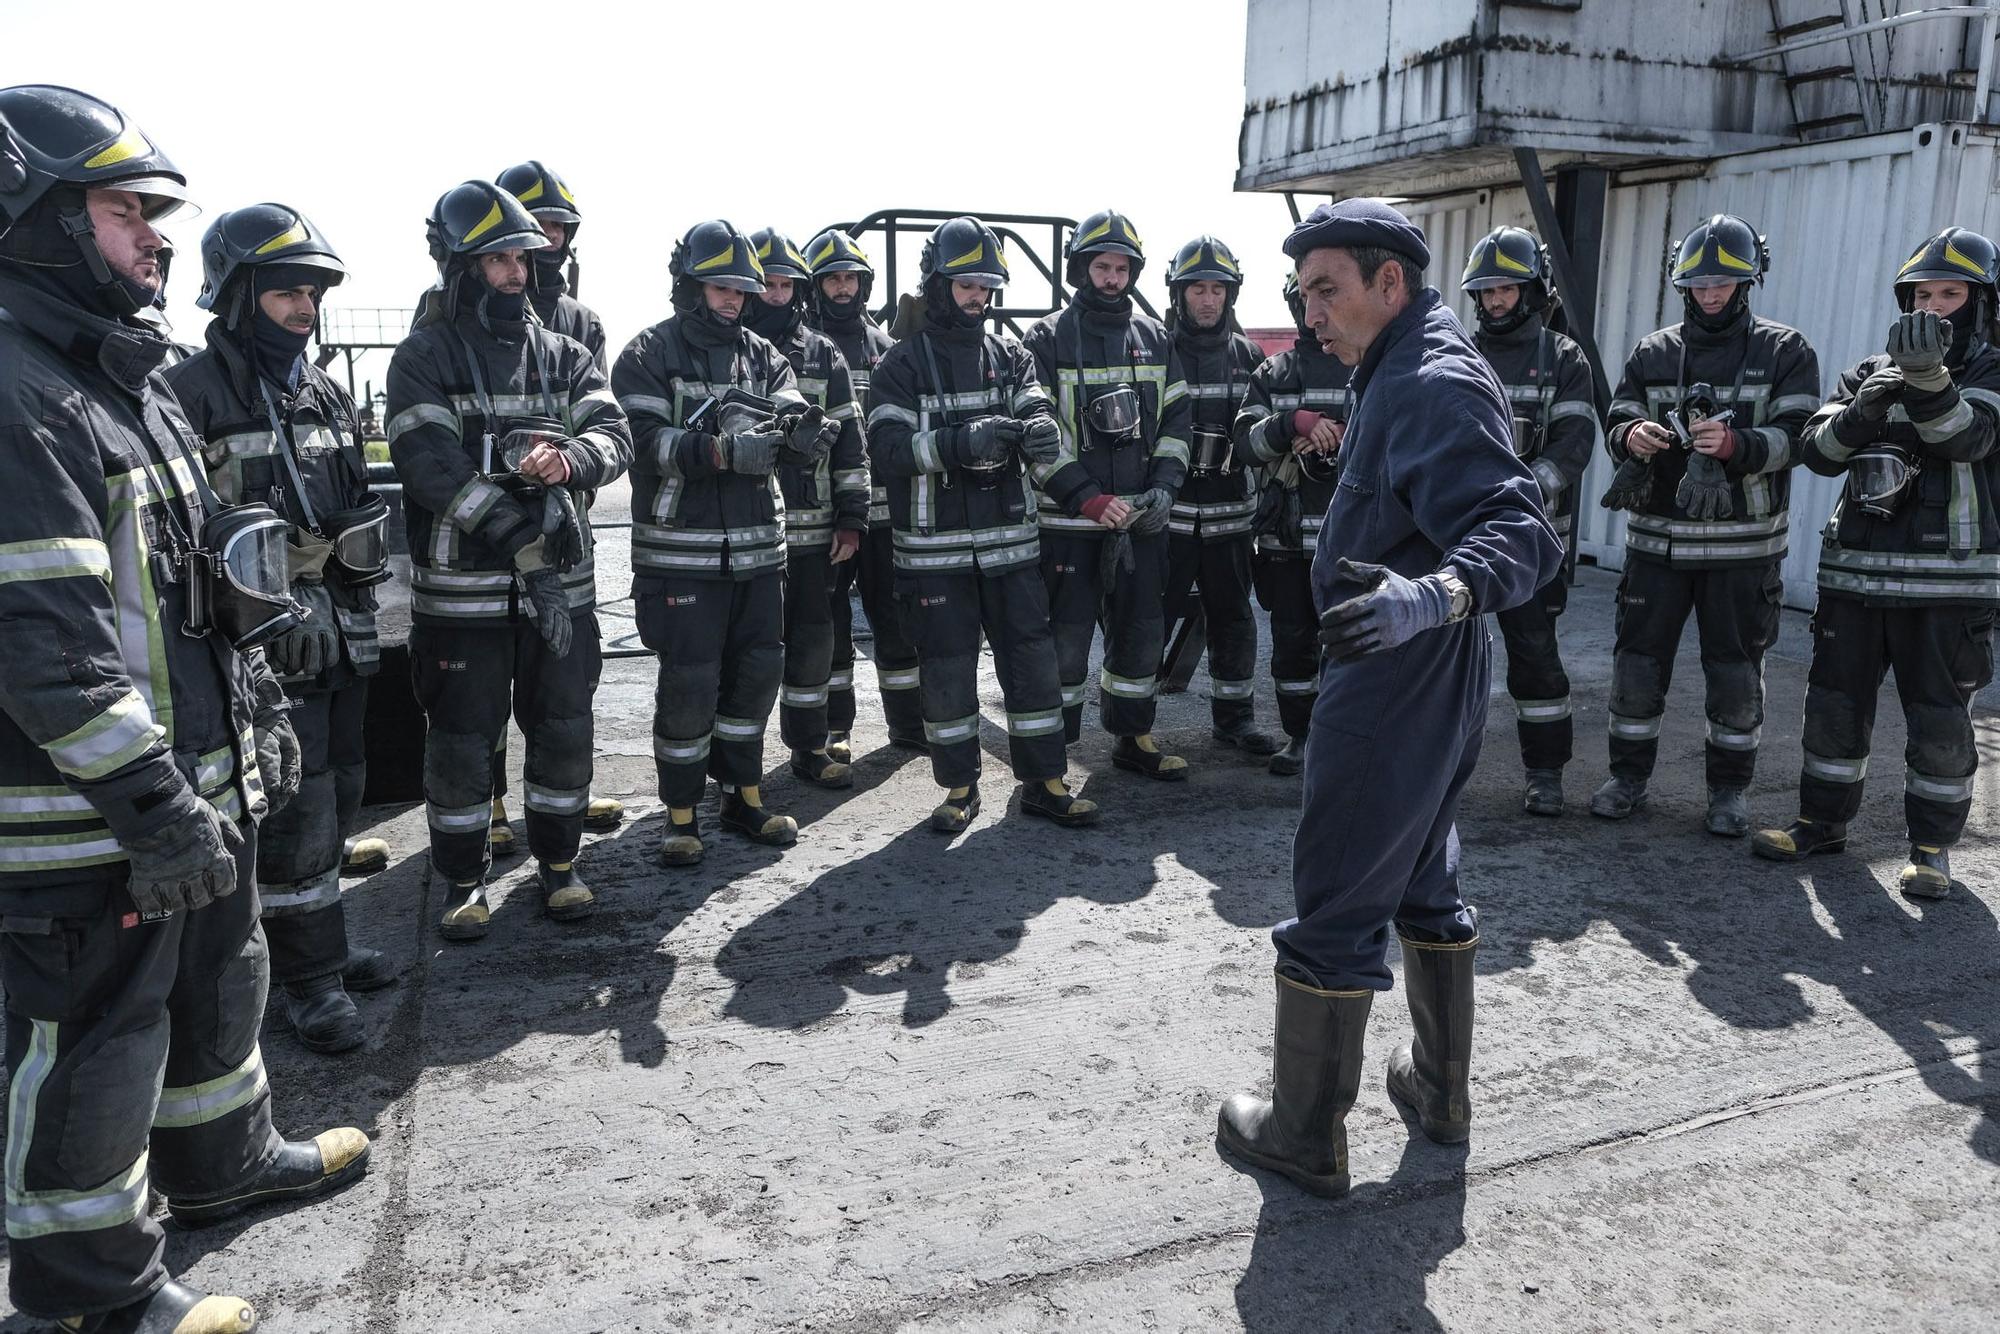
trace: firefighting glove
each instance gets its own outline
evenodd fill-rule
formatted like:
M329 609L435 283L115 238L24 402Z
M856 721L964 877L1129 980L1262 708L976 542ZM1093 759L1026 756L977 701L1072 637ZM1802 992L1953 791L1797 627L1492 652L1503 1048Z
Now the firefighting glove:
M961 467L990 467L1005 460L1011 448L1025 439L1026 427L1016 419L994 415L980 416L965 426L948 428L948 443L942 452L948 465Z
M815 404L781 422L786 434L785 442L779 454L783 463L796 467L812 467L825 457L839 433L840 423L828 420L822 408Z
M1174 501L1173 494L1163 488L1153 487L1141 494L1134 503L1134 513L1128 524L1130 531L1137 535L1153 535L1165 529L1170 519Z
M1035 416L1026 426L1022 447L1023 452L1034 466L1051 467L1059 460L1061 445L1061 430L1057 423L1047 416Z
M547 566L519 573L537 630L553 654L558 658L565 657L571 649L574 631L568 597L557 571Z
M1107 601L1121 574L1129 574L1136 571L1136 559L1130 533L1122 529L1111 532L1104 540L1100 554L1100 586Z
M542 523L543 556L548 565L560 572L568 572L584 555L584 531L582 521L570 490L565 486L546 487L541 507Z
M1729 518L1734 510L1731 486L1723 463L1718 459L1706 455L1690 453L1685 472L1676 492L1676 501L1691 518L1702 521L1714 521Z
M120 840L129 860L128 893L141 914L196 910L237 890L236 853L243 841L241 831L189 788L175 804L180 809L161 826L146 836Z
M767 476L774 470L780 450L787 440L785 432L775 421L766 421L757 425L732 432L718 438L717 446L721 469L746 475Z
M1653 485L1653 472L1650 458L1643 459L1633 456L1621 462L1600 502L1606 509L1640 511L1650 502Z
M1354 561L1344 557L1336 563L1337 577L1369 590L1331 606L1320 618L1320 641L1324 654L1340 663L1400 647L1424 631L1445 625L1452 619L1452 593L1442 574L1435 573L1412 581L1381 565Z
M279 711L259 715L253 720L256 760L267 804L264 816L274 815L287 806L299 790L302 774L302 752L295 733L284 712Z
M1870 374L1857 389L1852 400L1832 416L1831 427L1835 438L1850 450L1862 448L1880 438L1880 426L1886 421L1892 405L1900 401L1906 386L1903 372L1892 364Z
M267 660L274 673L282 677L314 677L336 664L339 657L340 639L331 596L325 584L317 580L300 580L291 585L291 597L306 609L306 616L299 624L272 640L266 649Z
M1908 385L1922 393L1937 393L1950 384L1950 377L1942 365L1951 345L1952 327L1949 321L1932 312L1913 311L1902 315L1890 328L1886 350L1892 361L1903 373Z

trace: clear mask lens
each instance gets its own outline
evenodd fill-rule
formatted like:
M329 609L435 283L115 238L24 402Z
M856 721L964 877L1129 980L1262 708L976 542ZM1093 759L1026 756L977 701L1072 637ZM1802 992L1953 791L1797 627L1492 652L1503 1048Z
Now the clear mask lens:
M1115 439L1130 437L1137 433L1141 416L1141 400L1136 390L1128 385L1110 389L1092 400L1087 409L1087 416L1092 429L1100 435Z

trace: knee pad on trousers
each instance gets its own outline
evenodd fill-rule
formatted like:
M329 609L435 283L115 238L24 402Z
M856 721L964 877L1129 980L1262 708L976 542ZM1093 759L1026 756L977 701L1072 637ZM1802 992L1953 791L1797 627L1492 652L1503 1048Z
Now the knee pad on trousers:
M1821 685L1808 683L1804 710L1803 747L1808 753L1833 758L1857 758L1867 754L1870 741L1861 734L1860 711L1856 701L1846 693Z
M214 981L216 1008L212 1056L223 1064L232 1066L244 1061L255 1047L268 995L270 967L267 941L260 923Z
M490 799L492 788L493 744L490 739L475 734L432 731L428 735L425 748L425 790L427 802L442 807L469 807Z
M709 660L695 663L661 663L656 684L654 730L658 736L689 739L709 736L716 711L720 661Z
M736 666L737 693L754 695L759 698L775 699L782 680L784 660L784 650L781 643L773 642L755 646L742 654Z
M560 789L586 788L591 781L593 766L593 719L589 717L542 719L531 728L526 762L527 771L532 781L541 786Z
M55 1125L61 1130L55 1161L71 1188L82 1190L99 1186L135 1163L147 1150L153 1103L163 1082L169 1043L168 1015L161 1010L153 1021L138 1029L107 1039L70 1069L64 1104ZM33 1144L25 1143L19 1147L24 1163ZM52 1025L56 1039L60 1042L60 1026Z
M1977 765L1976 743L1969 715L1965 710L1939 705L1917 705L1908 710L1909 734L1907 764L1921 774L1954 778L1974 773Z
M305 775L294 798L277 814L268 818L260 829L257 844L257 877L261 884L280 884L302 881L334 866L339 860L341 846L334 774L325 770Z
M1658 716L1664 711L1665 699L1662 665L1658 660L1648 656L1627 652L1615 656L1608 711L1621 717L1646 718Z
M1757 665L1741 662L1704 664L1708 695L1708 712L1717 722L1746 731L1759 727L1763 719L1761 671Z

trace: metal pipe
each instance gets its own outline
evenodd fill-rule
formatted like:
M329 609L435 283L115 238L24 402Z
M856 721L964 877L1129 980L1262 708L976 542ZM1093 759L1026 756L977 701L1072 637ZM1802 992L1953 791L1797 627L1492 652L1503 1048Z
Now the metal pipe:
M1984 18L1989 26L1989 35L1996 14L1992 2L1973 5L1955 5L1905 12L1857 25L1831 28L1758 51L1736 56L1723 56L1719 63L1726 65L1745 64L1905 25L1924 20L1942 18Z

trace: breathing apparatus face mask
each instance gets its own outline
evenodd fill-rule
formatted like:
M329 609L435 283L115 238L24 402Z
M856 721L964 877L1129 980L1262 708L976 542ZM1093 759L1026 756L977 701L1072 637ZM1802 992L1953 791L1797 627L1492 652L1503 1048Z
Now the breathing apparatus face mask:
M216 511L203 522L200 548L187 554L188 610L183 632L197 638L213 630L222 633L238 651L257 647L302 623L306 610L290 597L288 539L290 524L267 505L253 502Z
M389 578L387 535L388 507L380 496L370 495L361 505L325 515L324 527L332 548L330 557L348 588L370 587Z
M508 418L507 429L500 439L497 457L498 469L488 469L510 474L518 472L523 461L540 444L557 442L565 437L563 423L545 416L522 416Z
M1906 500L1921 470L1920 460L1899 446L1879 445L1860 450L1850 460L1845 486L1845 501L1872 516L1883 519L1893 519Z
M1111 444L1126 443L1138 436L1143 405L1137 392L1131 385L1120 385L1100 393L1089 402L1085 412L1087 422L1100 443Z
M1196 426L1192 432L1190 467L1193 475L1228 475L1233 469L1230 437L1225 432Z

